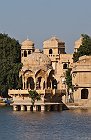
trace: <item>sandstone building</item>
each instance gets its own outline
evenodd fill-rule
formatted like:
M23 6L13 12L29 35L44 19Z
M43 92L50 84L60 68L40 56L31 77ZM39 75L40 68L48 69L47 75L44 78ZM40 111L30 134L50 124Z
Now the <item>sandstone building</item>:
M34 43L30 40L28 39L23 42L22 41L21 50L21 61L23 64L23 66L19 74L22 78L23 88L19 90L9 90L9 95L13 97L14 102L13 104L14 110L17 110L17 108L21 110L31 110L32 106L30 97L29 96L28 90L36 90L41 96L41 100L35 102L35 107L34 105L33 110L48 110L53 109L58 110L62 109L62 103L66 104L70 101L71 95L72 93L72 101L78 105L90 106L91 90L91 85L90 81L91 77L91 57L85 56L81 57L78 62L74 63L73 62L73 54L67 54L65 51L65 42L62 41L55 37L50 38L50 39L43 42L43 51L38 50L34 47ZM71 90L69 95L67 92L67 86L65 80L65 75L67 68L72 68L72 82L74 86L74 89L73 93ZM82 42L82 38L78 39L75 43L74 51L76 52Z

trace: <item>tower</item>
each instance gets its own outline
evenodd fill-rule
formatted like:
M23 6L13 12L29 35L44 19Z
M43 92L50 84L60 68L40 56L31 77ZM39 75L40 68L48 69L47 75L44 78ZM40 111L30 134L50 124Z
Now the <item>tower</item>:
M65 54L65 42L61 41L57 38L55 37L54 37L50 38L50 39L43 42L43 48L44 54L45 54L51 59L53 68L54 68L54 71L56 69L56 65L59 58L60 60L60 54Z
M23 43L22 41L21 52L21 63L22 61L23 65L26 60L28 55L34 52L35 50L34 43L30 40L29 39L25 40Z
M50 39L43 42L43 46L44 54L48 55L50 57L56 57L56 55L61 54L65 54L65 43L64 42L59 40L58 38L54 37L50 38Z

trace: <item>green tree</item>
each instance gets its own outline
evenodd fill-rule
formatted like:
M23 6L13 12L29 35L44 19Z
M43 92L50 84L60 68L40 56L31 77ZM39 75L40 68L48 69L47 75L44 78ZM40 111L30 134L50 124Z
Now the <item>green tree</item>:
M71 68L68 68L67 72L66 70L66 78L65 76L67 88L69 91L70 87L72 90L72 77L71 72Z
M80 59L78 58L84 55L89 55L87 56L91 55L91 37L85 34L80 35L82 36L82 43L78 49L77 52L76 51L73 55L73 61L76 62Z
M34 90L30 90L28 91L29 93L29 97L30 95L32 105L34 106L35 100L37 100L37 101L41 99L41 96Z
M14 89L21 88L19 76L19 71L22 67L21 60L21 47L18 41L17 42L14 38L10 38L7 34L2 34L1 32L0 37L0 94L4 96L7 96L8 94L8 89Z

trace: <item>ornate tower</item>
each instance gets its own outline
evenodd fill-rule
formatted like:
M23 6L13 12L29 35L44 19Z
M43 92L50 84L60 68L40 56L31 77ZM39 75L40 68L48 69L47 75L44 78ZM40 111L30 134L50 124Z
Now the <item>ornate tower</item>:
M30 40L29 39L25 40L23 43L22 41L21 52L21 63L22 61L23 65L26 60L28 55L34 52L35 50L34 43Z
M57 38L55 37L54 37L50 38L50 39L43 42L43 46L44 54L48 55L50 57L56 57L56 55L61 54L65 54L65 43L61 41Z
M57 38L55 37L54 37L50 38L50 39L43 42L43 48L44 54L45 54L51 59L53 68L54 68L55 71L56 67L57 62L60 58L60 54L65 54L65 42L61 41Z

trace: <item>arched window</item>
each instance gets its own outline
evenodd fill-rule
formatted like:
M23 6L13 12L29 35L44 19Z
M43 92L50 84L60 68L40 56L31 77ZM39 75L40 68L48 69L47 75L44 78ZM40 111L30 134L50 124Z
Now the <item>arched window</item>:
M37 81L36 82L36 89L41 89L41 81L42 77L38 77Z
M81 92L81 99L88 99L88 89L82 89Z
M63 69L67 69L67 64L65 64L67 63L63 64Z
M29 49L28 54L31 54L31 51Z
M24 53L24 57L27 57L27 51L25 49Z
M31 88L29 89L34 90L35 84L34 83L34 79L32 77L28 77L27 82L27 88Z
M53 52L51 48L49 51L49 54L52 54Z

